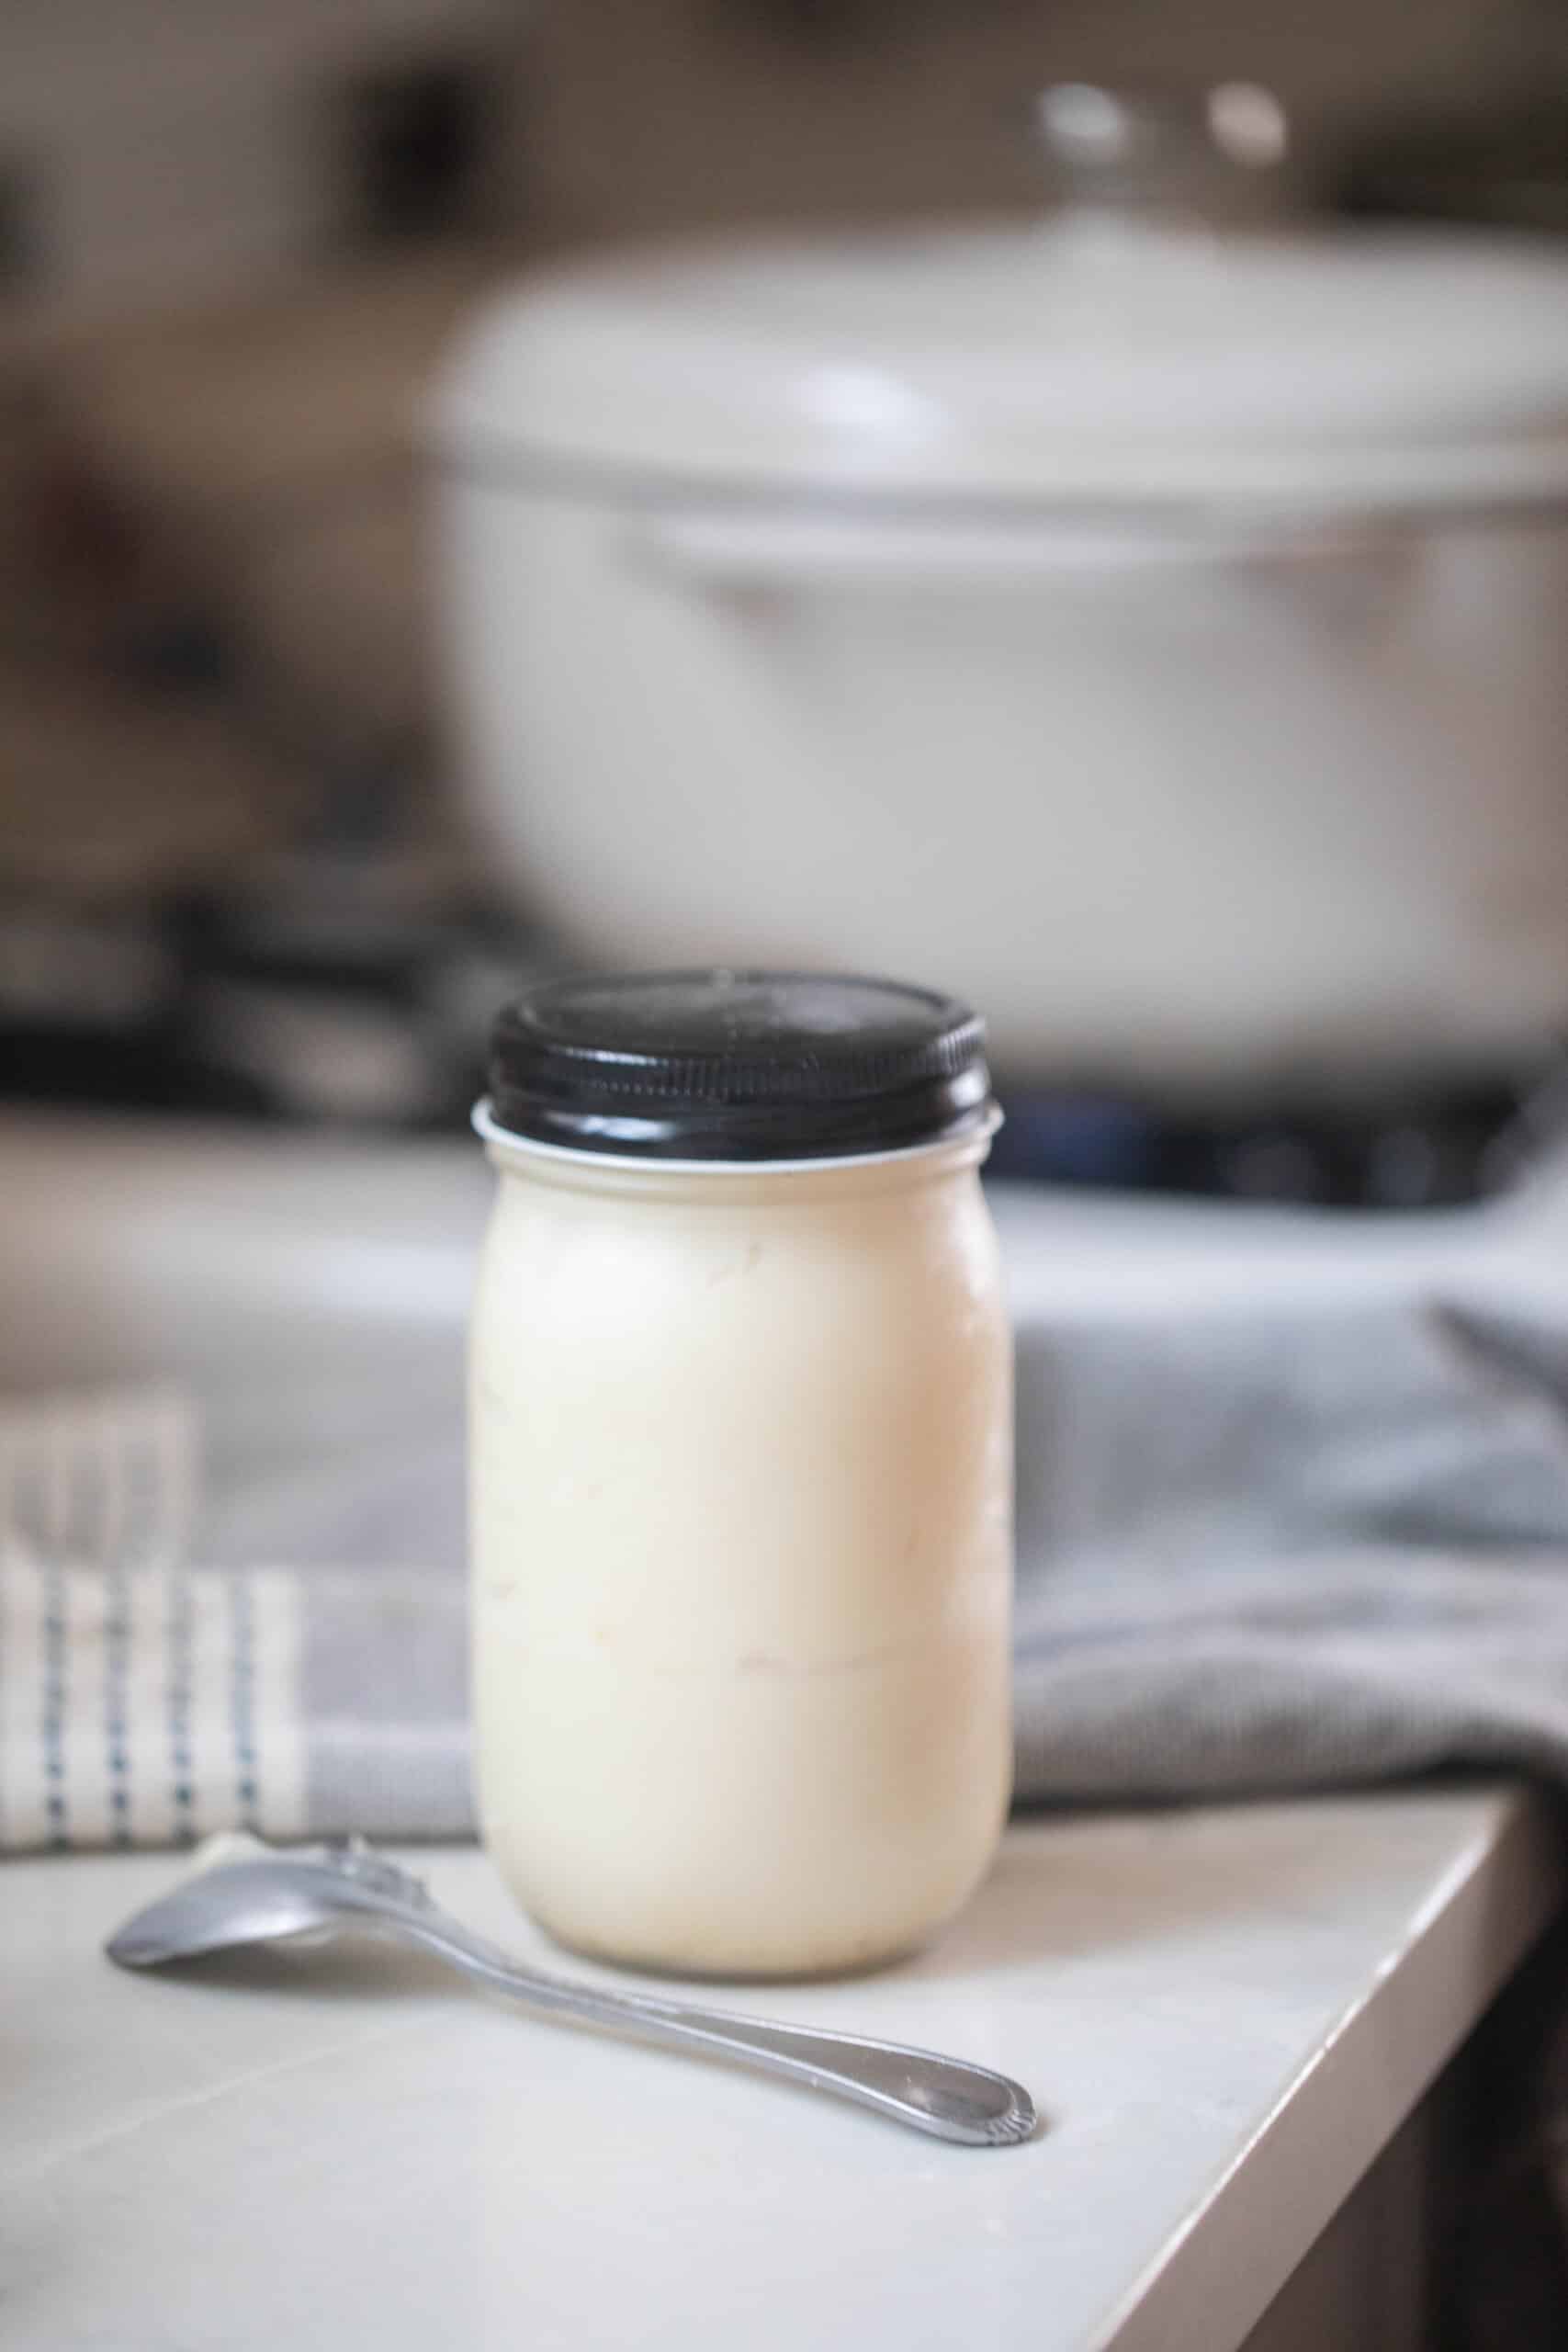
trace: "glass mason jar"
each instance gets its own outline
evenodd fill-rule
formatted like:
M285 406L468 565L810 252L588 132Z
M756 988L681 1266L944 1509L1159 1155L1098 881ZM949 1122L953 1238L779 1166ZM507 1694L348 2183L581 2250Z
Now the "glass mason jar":
M519 1901L561 1942L600 1957L685 1973L806 1973L863 1966L915 1948L963 1904L988 1866L1010 1785L1011 1362L994 1233L977 1178L995 1125L979 1022L961 1004L923 990L850 978L705 972L547 983L501 1017L478 1126L501 1181L475 1307L470 1378L473 1668L479 1802L487 1848Z

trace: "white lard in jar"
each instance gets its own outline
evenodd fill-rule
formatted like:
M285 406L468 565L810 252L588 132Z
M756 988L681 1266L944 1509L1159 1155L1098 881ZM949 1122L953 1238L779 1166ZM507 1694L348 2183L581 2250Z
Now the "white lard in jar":
M950 999L885 983L788 975L703 973L547 983L502 1017L479 1126L501 1181L475 1310L471 1363L473 1656L479 1797L488 1849L519 1900L563 1943L605 1958L687 1973L803 1973L863 1966L918 1946L963 1904L990 1862L1010 1792L1011 1361L994 1235L977 1177L994 1125L979 1022Z

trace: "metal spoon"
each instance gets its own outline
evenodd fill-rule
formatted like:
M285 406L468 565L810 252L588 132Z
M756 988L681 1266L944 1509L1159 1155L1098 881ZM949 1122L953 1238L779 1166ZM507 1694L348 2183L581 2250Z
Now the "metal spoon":
M434 1953L477 1982L543 2013L627 2030L651 2041L718 2054L862 2103L926 2133L968 2145L1002 2146L1027 2140L1036 2125L1034 2103L1019 2084L989 2069L915 2048L571 1983L525 1970L435 1905L423 1883L358 1839L285 1854L254 1844L255 1858L219 1862L135 1915L105 1946L111 1962L138 1970L280 1939L367 1928Z

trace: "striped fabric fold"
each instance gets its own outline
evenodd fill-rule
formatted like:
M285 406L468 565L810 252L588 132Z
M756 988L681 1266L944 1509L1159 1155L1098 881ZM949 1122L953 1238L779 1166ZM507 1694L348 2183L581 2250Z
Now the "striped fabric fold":
M299 1835L305 1827L299 1577L268 1567L221 1575L193 1570L186 1558L197 1494L195 1420L183 1397L161 1390L37 1400L0 1408L0 1849L182 1844L219 1828L247 1825L270 1837Z
M222 1828L246 1826L272 1838L304 1834L304 1726L299 1705L300 1577L276 1568L219 1574L167 1567L120 1573L100 1566L39 1558L13 1539L0 1562L0 1849L182 1845Z

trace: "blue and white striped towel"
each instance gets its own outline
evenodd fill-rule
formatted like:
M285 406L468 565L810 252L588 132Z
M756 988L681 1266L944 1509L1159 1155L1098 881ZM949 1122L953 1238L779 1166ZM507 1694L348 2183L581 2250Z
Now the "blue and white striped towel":
M406 1570L338 1571L265 1566L218 1572L191 1566L190 1542L199 1503L195 1417L180 1396L158 1390L40 1400L0 1408L0 1849L180 1844L238 1825L278 1839L352 1826L384 1834L452 1836L470 1827L462 1690L462 1596L454 1580Z

